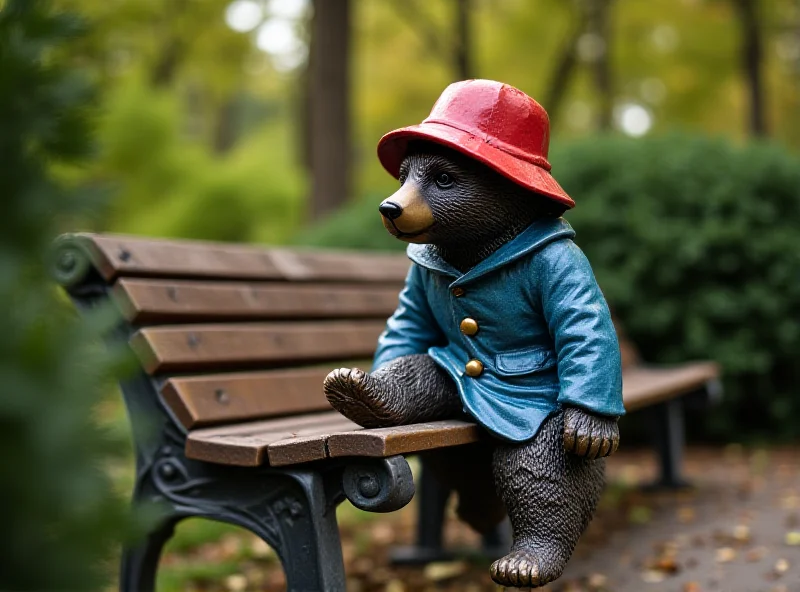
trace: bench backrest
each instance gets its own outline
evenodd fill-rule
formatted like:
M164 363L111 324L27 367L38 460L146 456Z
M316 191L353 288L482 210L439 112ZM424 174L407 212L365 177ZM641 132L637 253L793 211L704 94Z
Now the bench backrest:
M154 240L123 236L82 234L63 237L56 267L68 289L76 270L70 268L70 249L76 249L91 261L92 273L97 273L133 330L130 342L146 373L156 379L161 397L185 429L324 410L330 408L322 391L322 381L330 369L355 362L367 367L386 319L394 310L409 264L405 255L322 251L245 246L192 241ZM620 334L624 365L636 363L636 349Z
M126 320L135 328L130 342L146 372L159 380L161 396L185 428L324 410L330 408L320 388L325 375L336 366L355 361L368 364L387 317L393 312L409 263L403 255L354 253L287 249L274 249L190 241L164 241L121 236L81 234L64 237L57 267L69 268L68 245L90 258L92 266L106 285Z

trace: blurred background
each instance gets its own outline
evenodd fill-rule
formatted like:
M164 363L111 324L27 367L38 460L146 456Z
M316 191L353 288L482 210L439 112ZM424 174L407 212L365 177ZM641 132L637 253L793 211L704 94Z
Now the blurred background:
M553 173L579 205L567 215L610 303L649 363L714 358L724 369L725 398L719 408L689 416L690 439L716 450L751 478L767 475L770 455L794 463L800 431L800 93L800 0L106 0L0 1L0 108L4 206L0 282L11 316L4 321L0 380L10 393L0 403L3 449L19 451L3 470L2 506L29 509L10 516L20 567L5 587L22 588L30 558L47 549L36 536L67 520L62 536L87 537L86 553L104 556L125 518L115 501L101 517L85 496L106 500L108 491L126 494L131 482L124 411L111 385L121 360L95 350L37 267L57 232L87 230L228 241L397 250L405 248L380 225L376 205L397 186L374 157L378 138L389 130L421 121L448 82L469 78L493 78L516 86L541 102L551 117ZM241 532L208 523L189 522L180 532L165 561L164 590L282 589L275 556ZM389 545L405 527L350 510L343 520L351 561L362 559L370 545ZM114 567L92 563L93 580L69 558L60 577L104 587ZM649 501L610 501L620 520L634 526L650 520ZM390 573L375 583L365 575L355 589L404 591L404 580ZM650 469L637 457L618 467L618 478ZM455 581L459 590L462 571L424 582ZM635 442L638 427L634 419L622 431ZM351 573L374 573L362 564Z

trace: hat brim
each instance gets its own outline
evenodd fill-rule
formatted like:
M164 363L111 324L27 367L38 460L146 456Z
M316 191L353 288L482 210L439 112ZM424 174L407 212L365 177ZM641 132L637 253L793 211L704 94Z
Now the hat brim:
M421 124L398 129L388 133L380 139L377 150L379 159L382 165L393 177L398 178L401 164L407 153L409 141L422 140L432 142L449 147L481 162L518 185L554 200L570 208L574 207L575 203L546 169L514 156L484 141L475 135L443 124L432 122L425 122Z

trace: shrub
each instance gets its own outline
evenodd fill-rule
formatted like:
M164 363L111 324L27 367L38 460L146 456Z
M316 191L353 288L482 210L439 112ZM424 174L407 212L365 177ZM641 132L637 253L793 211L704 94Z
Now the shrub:
M578 232L576 240L588 256L606 296L648 362L669 363L695 359L715 359L723 366L725 391L723 405L706 416L706 435L727 439L800 437L800 391L800 369L796 363L800 350L800 160L774 145L756 144L740 147L719 139L676 135L636 140L612 137L595 138L556 147L551 155L556 177L578 203L566 216ZM402 248L402 244L390 242L375 213L379 198L355 203L303 237L304 242L341 247Z
M0 571L0 590L101 590L108 570L103 561L116 549L126 513L123 502L114 496L100 465L107 460L109 440L92 421L92 414L107 381L120 362L119 356L98 347L96 337L109 320L104 314L93 316L90 323L77 323L73 312L65 307L46 273L44 263L59 220L75 214L81 204L47 172L54 165L64 166L84 158L89 148L86 117L91 100L88 87L59 60L58 47L79 31L78 23L65 15L52 15L45 3L37 0L7 0L0 13L0 184L3 188L3 215L0 219L0 297L4 306L0 321L0 453L0 521L4 530L3 562Z
M800 411L800 370L797 365L800 344L800 161L777 146L757 143L738 148L722 140L675 135L638 141L618 138L607 138L566 146L552 155L559 179L579 204L568 216L607 296L646 359L655 362L674 362L695 358L713 358L723 366L725 390L724 406L707 418L711 434L729 438L800 437L800 426L795 419Z

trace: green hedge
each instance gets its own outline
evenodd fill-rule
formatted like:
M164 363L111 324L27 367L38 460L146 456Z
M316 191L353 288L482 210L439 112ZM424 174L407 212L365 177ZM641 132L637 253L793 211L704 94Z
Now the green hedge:
M8 0L0 11L0 183L4 210L0 222L0 299L4 313L0 317L0 484L0 519L4 540L0 590L100 590L106 588L113 569L106 561L116 552L128 524L127 504L113 492L102 466L110 460L111 438L97 427L93 417L109 381L126 363L121 355L99 347L98 334L113 321L106 310L82 324L65 304L46 273L45 260L60 222L78 214L82 200L53 180L50 167L76 165L90 152L87 116L93 100L89 88L74 74L71 65L60 62L59 49L80 31L80 23L62 14L54 15L46 2L35 0Z
M706 436L735 440L786 439L800 436L800 245L800 159L773 145L756 144L740 147L720 139L676 135L635 140L613 137L598 138L556 147L552 155L555 175L578 204L566 217L577 230L577 241L589 258L607 298L648 362L669 363L695 359L716 359L724 369L725 396L722 406L705 415ZM375 215L377 197L353 205L304 237L305 242L343 247L395 248Z

